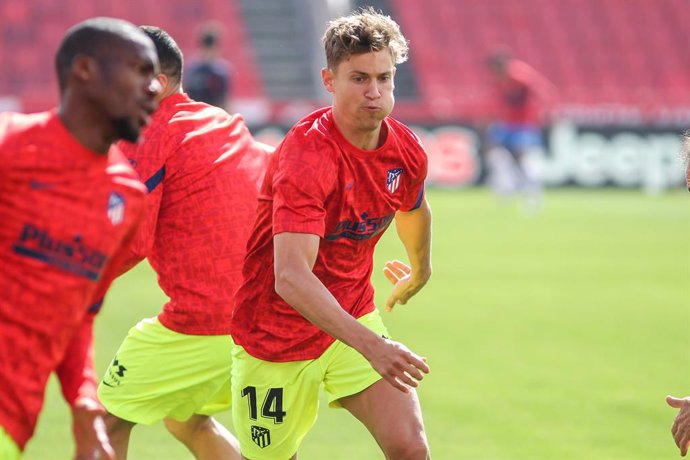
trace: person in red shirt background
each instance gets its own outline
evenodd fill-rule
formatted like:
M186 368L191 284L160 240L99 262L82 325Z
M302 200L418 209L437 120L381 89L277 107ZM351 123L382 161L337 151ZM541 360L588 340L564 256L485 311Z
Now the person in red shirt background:
M493 98L492 121L487 130L486 137L487 164L489 172L488 183L499 196L509 196L520 191L526 195L528 210L531 214L537 212L541 204L542 184L534 165L530 161L529 154L532 149L543 148L544 144L542 133L544 119L555 99L556 93L555 87L541 74L528 64L511 56L506 48L498 48L487 57L487 65L493 77L494 96Z
M188 447L197 459L239 459L239 447L234 437L210 415L230 407L230 323L233 295L241 280L241 271L248 235L255 217L258 190L271 148L254 140L241 115L230 115L222 109L190 99L183 91L183 55L172 37L156 26L141 26L142 30L154 41L161 64L161 73L156 77L164 89L158 97L160 107L143 133L144 140L138 144L121 143L120 147L145 183L149 193L146 217L130 247L129 268L146 257L157 273L159 285L170 299L156 318L144 319L131 329L118 350L99 387L98 394L109 413L105 421L118 458L126 458L130 432L135 424L149 425L164 420L167 428Z
M345 408L367 427L388 459L427 459L429 450L415 386L430 369L423 358L391 339L374 304L374 291L371 281L374 247L393 220L411 265L398 261L387 263L384 273L394 286L385 306L388 311L406 302L426 284L431 274L431 212L424 193L428 156L415 133L389 115L393 109L395 64L406 61L408 46L396 22L370 8L330 22L323 38L328 66L322 70L323 85L332 94L333 105L306 116L292 128L274 154L261 189L256 223L251 235L232 322L233 350L232 387L234 424L244 459L294 459L301 441L316 420L320 385L324 387L330 406Z
M101 417L104 411L97 401L92 355L92 322L99 305L92 302L107 288L125 257L123 249L142 218L146 191L114 142L121 138L134 142L156 106L154 98L161 87L154 78L159 62L152 41L131 23L111 18L91 18L70 28L57 49L56 66L61 97L57 109L35 114L1 113L0 121L0 294L0 459L17 459L34 432L49 375L55 370L72 411L77 459L114 458Z

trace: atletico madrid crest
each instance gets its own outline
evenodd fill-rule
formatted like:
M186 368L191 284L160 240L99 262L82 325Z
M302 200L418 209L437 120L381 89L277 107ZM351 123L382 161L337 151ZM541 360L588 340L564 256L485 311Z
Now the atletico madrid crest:
M124 197L120 194L116 192L111 192L108 200L107 211L107 215L113 226L119 225L123 221L124 217L125 205L125 201Z
M394 193L398 188L400 183L400 179L403 169L401 168L395 168L387 171L386 186L390 193Z

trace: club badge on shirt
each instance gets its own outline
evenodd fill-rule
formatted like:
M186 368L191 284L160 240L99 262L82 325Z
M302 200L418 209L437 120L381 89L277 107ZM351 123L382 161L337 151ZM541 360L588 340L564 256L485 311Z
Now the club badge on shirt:
M400 179L403 169L401 168L395 168L387 171L386 186L390 193L394 193L398 188L400 183Z
M108 200L107 211L107 215L111 222L115 226L121 224L124 219L125 205L125 201L124 197L120 194L116 192L111 192Z

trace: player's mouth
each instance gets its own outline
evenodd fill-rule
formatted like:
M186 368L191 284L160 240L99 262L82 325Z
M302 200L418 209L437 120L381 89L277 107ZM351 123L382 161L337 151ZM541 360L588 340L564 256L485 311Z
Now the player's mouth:
M368 112L377 112L383 109L380 108L382 107L369 105L370 106L364 106L363 109Z

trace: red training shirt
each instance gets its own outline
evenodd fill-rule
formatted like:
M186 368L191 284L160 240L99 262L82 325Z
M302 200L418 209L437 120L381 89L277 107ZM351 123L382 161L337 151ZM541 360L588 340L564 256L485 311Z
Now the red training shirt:
M160 286L170 298L159 317L162 324L176 332L193 335L228 335L232 306L232 297L241 280L241 266L246 250L246 244L256 211L258 190L265 171L268 157L263 145L255 141L240 115L231 115L222 109L192 100L185 94L174 94L162 100L149 125L142 133L143 141L136 145L121 141L119 145L147 186L149 193L146 218L131 246L132 262L147 258L157 273Z
M348 313L357 318L374 310L374 290L370 280L373 267L373 248L393 219L396 211L411 211L422 203L428 158L416 135L407 127L390 117L384 119L382 129L387 130L386 142L374 151L361 150L350 144L336 128L330 107L312 113L293 127L276 151L271 161L260 193L257 220L248 244L248 251L243 271L243 283L237 294L232 329L233 339L250 354L263 360L279 362L313 359L321 355L334 339L311 323L275 293L274 282L273 236L283 232L308 233L321 236L320 246L313 271Z
M120 260L122 246L140 221L145 203L145 190L117 147L112 147L106 155L90 151L75 140L53 111L29 115L10 113L0 113L0 278L0 424L22 449L33 433L43 401L45 386L51 372L56 369L68 348L81 356L74 360L77 366L59 373L65 394L71 405L80 396L96 397L91 350L91 315L86 314L96 292L111 281L116 260Z
M553 101L555 90L550 82L525 62L512 58L507 64L507 75L495 81L496 100L499 112L500 120L508 123L521 124L539 124L545 111Z

